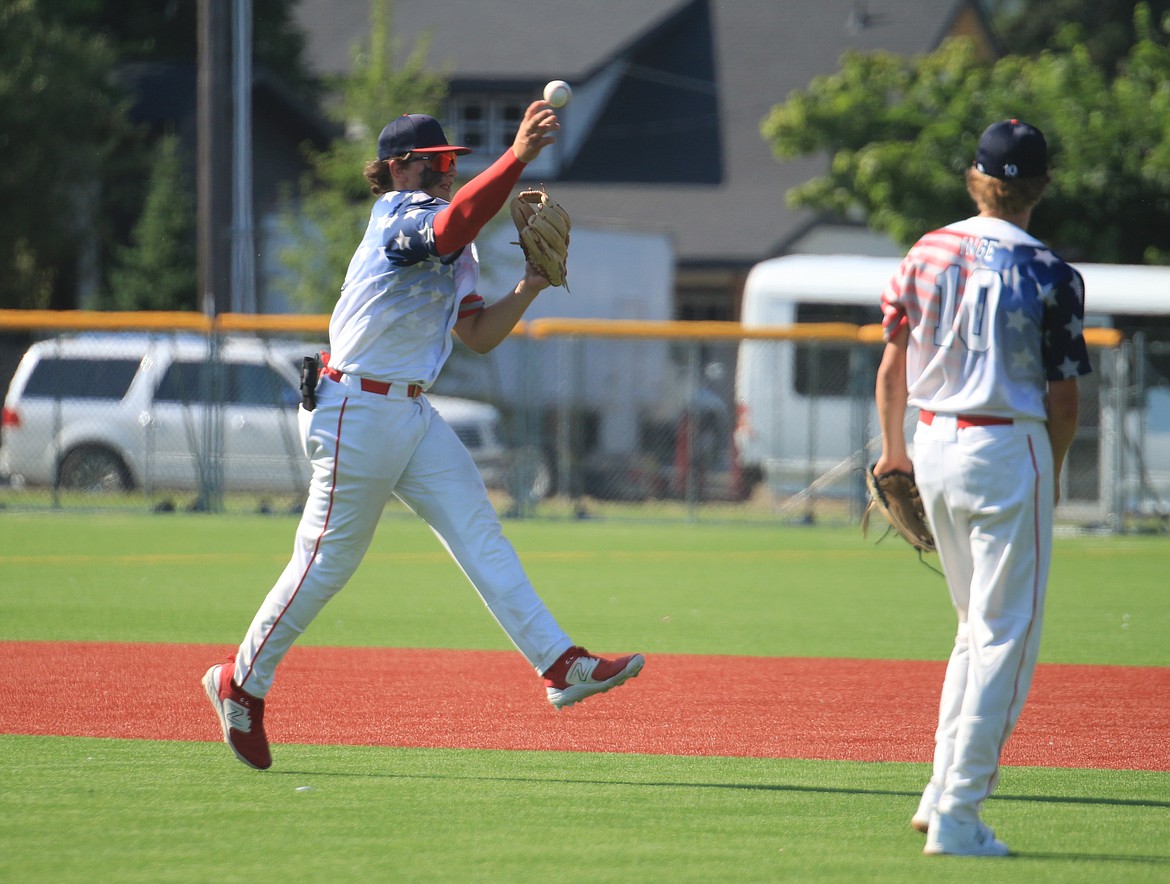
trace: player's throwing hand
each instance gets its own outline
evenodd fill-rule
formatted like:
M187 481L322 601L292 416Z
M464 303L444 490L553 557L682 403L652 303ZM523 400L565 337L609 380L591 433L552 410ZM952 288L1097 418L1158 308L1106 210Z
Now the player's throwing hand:
M556 114L549 104L543 100L538 100L529 105L519 127L512 146L512 150L521 162L529 163L536 159L544 147L555 142L557 132L560 127Z

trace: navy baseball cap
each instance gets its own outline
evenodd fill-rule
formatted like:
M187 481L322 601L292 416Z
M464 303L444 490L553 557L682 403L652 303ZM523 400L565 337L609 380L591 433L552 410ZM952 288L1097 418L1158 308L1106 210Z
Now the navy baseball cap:
M458 155L470 153L470 148L448 144L441 126L435 118L424 114L405 114L388 123L381 132L378 141L378 159L383 160L413 152L429 153L438 152L451 152Z
M1040 130L1028 124L1014 119L991 124L982 134L978 146L975 167L980 172L999 179L1031 178L1045 175L1048 170L1048 153L1046 141Z

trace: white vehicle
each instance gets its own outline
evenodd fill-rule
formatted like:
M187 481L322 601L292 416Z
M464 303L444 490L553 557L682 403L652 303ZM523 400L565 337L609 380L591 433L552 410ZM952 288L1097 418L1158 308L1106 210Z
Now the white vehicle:
M873 392L880 347L859 347L855 343L748 339L739 348L736 383L737 421L736 439L742 465L760 467L771 484L782 491L796 492L813 484L828 493L853 494L857 488L857 467L876 458L879 435ZM901 259L848 255L790 255L761 262L748 275L743 293L742 320L745 329L792 329L802 324L836 322L860 325L880 324L880 295ZM1089 466L1094 484L1070 490L1073 498L1093 499L1113 492L1095 485L1096 476L1108 476L1110 459L1126 459L1126 493L1133 501L1144 495L1170 501L1170 381L1151 372L1145 379L1143 394L1126 415L1125 432L1117 435L1125 451L1106 451L1105 432L1114 412L1104 400L1097 422L1097 393L1102 373L1098 370L1083 383L1082 426L1070 456L1070 467ZM1118 327L1137 316L1166 316L1170 325L1170 267L1076 264L1086 281L1086 326Z
M251 336L230 336L220 339L212 355L208 338L192 334L84 333L37 342L28 349L15 373L3 405L0 445L0 475L15 485L46 485L96 491L142 489L193 490L205 489L210 465L217 463L224 491L304 494L311 469L301 447L295 412L299 403L299 362L313 347L299 342L275 342ZM451 397L428 396L474 457L488 486L502 487L507 481L508 453L502 438L500 412L490 404Z
M567 469L576 456L589 457L592 475L605 485L626 483L632 465L640 460L641 433L647 416L661 406L666 392L678 389L684 368L673 364L668 340L611 340L593 337L586 346L569 337L536 340L513 334L484 358L476 354L467 363L454 356L447 364L438 383L443 390L478 399L488 398L515 413L528 415L533 428L547 428L570 412L595 428L587 450L571 453L549 432L528 441L541 444L541 451L530 451L527 461L538 466L544 476L555 475L561 487L568 487ZM581 223L574 225L568 271L568 287L545 290L524 313L525 324L552 319L607 319L662 321L671 319L675 259L673 243L667 232L606 228ZM515 230L510 223L493 226L480 243L483 266L479 292L490 302L508 293L523 272L523 257L514 244Z

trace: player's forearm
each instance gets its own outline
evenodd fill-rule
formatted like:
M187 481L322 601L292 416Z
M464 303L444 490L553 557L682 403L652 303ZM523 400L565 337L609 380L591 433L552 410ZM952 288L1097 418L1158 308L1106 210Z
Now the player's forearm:
M906 334L902 331L895 340L887 345L878 369L875 396L878 415L882 436L882 452L878 462L879 472L894 469L908 469L910 464L904 428L908 397L906 378L905 345Z
M520 282L508 295L456 324L456 331L460 339L475 352L483 354L495 348L511 333L541 289L526 278Z
M525 165L510 148L490 167L463 185L454 196L450 204L436 215L434 223L436 250L439 255L449 255L471 243L483 227L502 208L519 179Z
M1075 435L1079 417L1079 389L1076 379L1049 383L1047 402L1047 428L1053 456L1054 474L1058 480L1065 459Z
M883 462L882 470L891 469L908 469L909 463L908 449L904 429L904 423L906 408L904 399L899 407L897 399L887 399L883 401L879 395L878 404L878 414L882 437L881 461Z

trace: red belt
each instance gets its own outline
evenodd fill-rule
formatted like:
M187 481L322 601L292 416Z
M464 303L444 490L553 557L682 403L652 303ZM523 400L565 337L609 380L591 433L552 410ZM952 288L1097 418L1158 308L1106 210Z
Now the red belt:
M382 395L386 395L393 385L389 382L385 382L363 377L359 377L360 386L363 391ZM321 374L337 382L341 382L344 376L343 372L329 366L322 366ZM422 386L416 383L407 384L407 396L412 399L420 397L422 391Z
M969 415L956 415L957 428L961 429L980 426L991 426L1012 425L1014 422L1012 418L1007 418L991 416ZM935 417L935 413L920 409L919 420L928 425L932 424Z

